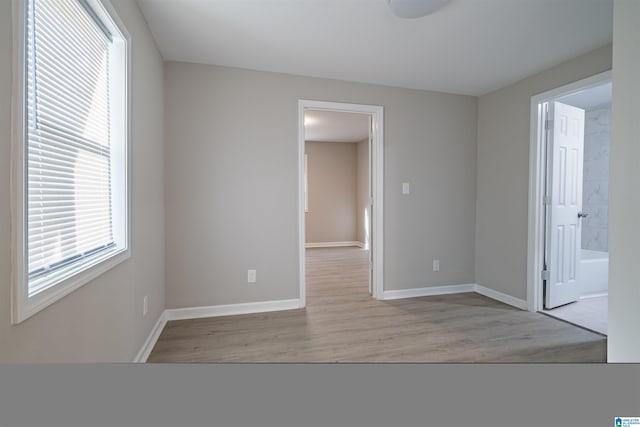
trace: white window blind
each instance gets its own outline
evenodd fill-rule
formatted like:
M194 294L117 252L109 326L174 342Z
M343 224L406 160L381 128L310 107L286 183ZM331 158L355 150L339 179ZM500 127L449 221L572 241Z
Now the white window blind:
M26 51L27 109L26 179L27 203L27 264L30 294L48 286L57 275L63 275L79 263L98 256L114 247L114 221L113 216L111 116L112 101L110 97L110 55L111 35L82 0L29 0L27 12Z

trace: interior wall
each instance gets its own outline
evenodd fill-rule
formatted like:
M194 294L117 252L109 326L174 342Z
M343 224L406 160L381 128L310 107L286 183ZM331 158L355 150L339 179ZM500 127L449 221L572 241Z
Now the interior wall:
M371 216L369 201L370 193L369 170L370 166L369 161L369 140L366 139L357 143L357 166L356 170L357 174L357 191L356 224L357 228L356 239L365 248L369 249L368 241L370 231L366 222L370 222Z
M595 251L608 252L609 183L610 165L611 119L611 103L586 109L585 114L583 189L583 211L588 213L588 217L583 219L582 226L582 248Z
M307 155L308 197L308 211L305 215L305 243L340 242L356 242L357 230L356 212L357 202L357 164L356 160L357 148L356 143L305 141L305 151Z
M611 149L609 255L609 293L608 362L631 362L638 363L640 359L640 322L640 265L638 261L638 241L640 241L640 229L637 224L640 207L640 122L640 102L640 86L638 82L640 74L640 35L637 24L640 20L640 2L633 0L614 0L613 67L612 73L613 89L612 132Z
M475 259L475 277L478 284L523 300L527 297L527 279L528 185L530 134L530 104L532 96L611 69L612 45L607 45L506 87L480 97L478 104L477 189Z
M298 100L305 99L378 105L384 106L385 288L391 290L474 282L475 203L477 98L472 97L188 63L168 62L165 66L166 197L167 243L166 270L168 308L172 308L291 299L299 298L298 226ZM257 270L257 284L247 284L246 279L249 268ZM401 182L411 181L412 195L401 195ZM431 259L437 256L442 262L438 273L431 272Z
M131 224L132 239L131 258L18 325L11 325L11 244L10 195L12 191L10 174L11 148L12 30L12 2L6 1L0 2L0 111L0 362L124 362L133 360L165 306L163 263L164 259L163 130L163 73L162 60L144 20L135 2L124 0L110 0L132 37L131 152L132 165ZM146 317L142 317L142 297L149 295L149 311Z

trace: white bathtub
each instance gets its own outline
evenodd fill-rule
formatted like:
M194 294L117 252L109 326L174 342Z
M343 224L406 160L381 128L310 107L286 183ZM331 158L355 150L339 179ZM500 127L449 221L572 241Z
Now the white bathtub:
M580 284L580 296L587 296L595 294L602 294L608 292L608 252L603 252L583 249L581 254L580 271L581 275Z

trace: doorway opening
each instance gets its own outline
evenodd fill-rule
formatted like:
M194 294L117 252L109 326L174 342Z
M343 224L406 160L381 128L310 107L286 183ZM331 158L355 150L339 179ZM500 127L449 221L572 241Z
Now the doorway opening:
M368 286L367 294L377 299L382 298L383 284L383 175L383 107L308 100L299 100L299 231L300 307L306 306L307 288L307 261L315 269L311 274L328 270L321 264L327 259L346 262L365 276L355 280ZM345 271L334 271L339 276ZM312 255L308 260L307 251Z
M543 313L602 334L607 335L608 302L608 212L611 99L611 72L606 72L532 97L529 209L528 298L529 310Z

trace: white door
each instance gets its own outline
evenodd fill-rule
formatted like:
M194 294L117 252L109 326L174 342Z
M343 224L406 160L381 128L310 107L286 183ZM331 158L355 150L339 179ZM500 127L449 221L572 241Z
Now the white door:
M548 148L550 171L547 189L550 202L548 206L547 247L546 261L548 273L545 283L545 308L549 309L575 301L579 298L578 286L580 271L582 204L582 197L584 130L584 110L557 102L550 102L548 117L552 120L548 135Z

